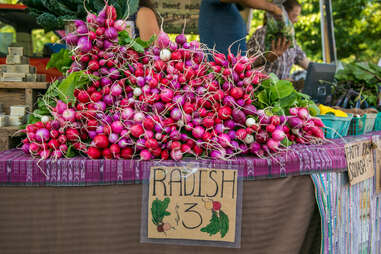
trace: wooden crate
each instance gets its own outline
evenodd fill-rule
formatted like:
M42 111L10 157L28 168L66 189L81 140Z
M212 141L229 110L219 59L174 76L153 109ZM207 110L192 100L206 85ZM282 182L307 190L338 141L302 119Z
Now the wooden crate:
M9 110L10 106L17 105L27 105L30 113L33 109L33 107L37 96L42 93L46 90L48 86L48 82L0 82L0 103L3 103L3 108L5 113L9 115Z
M18 147L19 145L21 146L22 133L19 131L19 127L11 126L7 127L0 127L0 151L4 151L9 149Z

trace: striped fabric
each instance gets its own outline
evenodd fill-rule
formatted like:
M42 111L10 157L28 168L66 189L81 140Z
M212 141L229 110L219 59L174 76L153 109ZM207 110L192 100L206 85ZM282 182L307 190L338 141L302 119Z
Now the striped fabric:
M381 217L380 196L375 194L375 177L352 186L349 185L348 178L346 173L324 173L320 174L315 174L311 175L313 181L315 186L315 194L321 216L322 236L322 254L381 254L381 224L380 226Z

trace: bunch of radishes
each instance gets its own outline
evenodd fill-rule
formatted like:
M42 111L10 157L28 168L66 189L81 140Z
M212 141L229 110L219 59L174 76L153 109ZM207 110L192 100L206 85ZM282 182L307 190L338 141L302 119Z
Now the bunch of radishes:
M123 46L118 44L118 31L125 30L125 21L117 20L114 7L107 5L98 15L89 14L86 21L75 21L76 31L66 37L67 43L73 46L73 63L70 72L82 70L98 78L82 88L74 90L75 103L68 105L58 100L51 113L55 120L29 125L26 130L28 136L23 147L24 151L45 159L49 157L60 158L71 145L91 158L122 159L139 158L143 160L149 160L154 158L180 160L185 156L208 157L224 159L240 154L251 154L262 156L281 151L283 147L281 143L285 138L298 143L307 143L323 136L320 128L322 123L306 114L305 109L290 110L292 117L278 116L267 116L265 111L256 109L252 104L257 87L266 76L252 67L254 59L229 53L226 58L225 55L206 50L196 41L188 42L185 36L180 33L173 42L162 30L155 44L142 53L138 53L127 45ZM207 60L210 54L213 61Z
M324 125L320 118L315 118L311 117L307 109L305 108L291 108L289 111L290 115L287 120L287 124L290 130L286 132L289 140L296 143L305 144L318 142L324 139L324 131L320 128L324 127Z

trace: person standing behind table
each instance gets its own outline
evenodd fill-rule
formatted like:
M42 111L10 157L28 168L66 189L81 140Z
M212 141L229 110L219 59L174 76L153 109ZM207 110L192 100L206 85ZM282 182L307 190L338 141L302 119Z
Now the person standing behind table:
M265 71L268 73L275 73L279 79L290 79L290 71L294 63L305 69L307 69L310 62L303 51L297 43L295 43L295 47L290 48L290 43L284 38L279 38L276 42L272 40L272 51L265 54L266 61L262 58L258 58L256 65L261 65L265 64ZM265 47L266 25L265 23L262 27L258 28L249 40L247 45L250 52L255 53L259 50L264 53ZM290 21L294 24L296 23L301 12L301 4L296 0L286 0L283 5L288 14Z
M245 38L247 34L246 25L238 10L237 5L238 4L245 7L265 10L272 13L278 17L282 15L281 9L277 6L265 0L202 0L200 8L199 19L199 24L198 28L200 37L200 42L206 44L211 49L215 48L219 52L227 55L229 47L234 43L231 49L232 54L237 54L238 50L246 52L246 43Z
M131 37L136 38L134 37L139 37L145 41L149 40L153 35L159 35L160 29L157 20L152 2L149 0L139 0L139 6L138 11L129 17L128 16L127 22L129 29L128 31Z

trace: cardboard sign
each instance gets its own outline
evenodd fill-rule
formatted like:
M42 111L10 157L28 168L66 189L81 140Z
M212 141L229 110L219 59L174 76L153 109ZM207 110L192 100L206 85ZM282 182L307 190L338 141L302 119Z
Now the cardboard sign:
M147 233L149 239L177 239L211 241L220 241L231 243L236 242L237 212L237 202L238 170L232 170L178 167L162 167L156 166L150 168L150 174L148 200Z
M358 141L351 143L345 145L345 149L348 171L349 181L351 185L358 183L372 177L374 175L373 152L373 146L371 140L367 140L363 141Z
M376 192L379 193L381 192L381 136L373 136L372 139L375 149L374 158L375 158L375 162L376 168L375 166L376 182Z
M201 0L154 0L153 3L155 8L164 20L164 30L168 33L181 33L183 29L185 20L186 22L185 33L189 34L191 33L198 34L198 20Z

